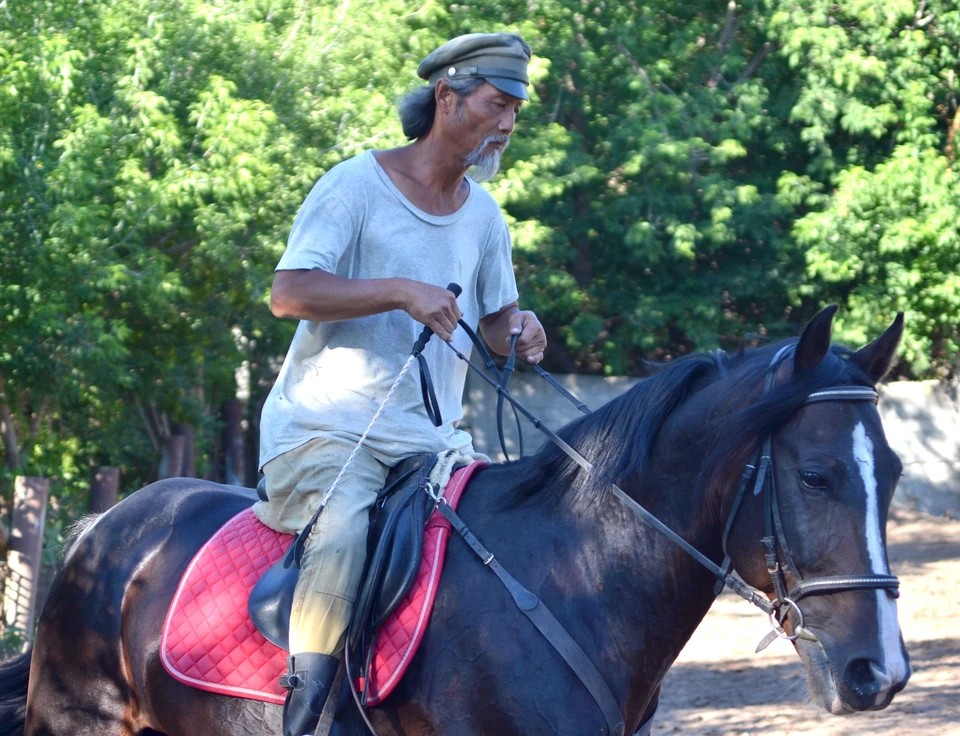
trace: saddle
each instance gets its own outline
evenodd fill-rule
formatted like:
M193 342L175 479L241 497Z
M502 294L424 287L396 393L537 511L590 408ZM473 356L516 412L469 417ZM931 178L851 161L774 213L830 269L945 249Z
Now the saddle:
M425 454L407 458L392 469L371 511L370 530L368 536L368 560L348 635L348 645L353 650L365 643L373 641L371 637L402 601L413 584L420 563L423 547L424 527L433 509L434 500L423 490L437 461L437 454ZM248 607L254 625L266 639L282 649L289 651L289 625L294 591L299 575L297 555L298 544L295 540L285 555L264 574L250 593Z
M371 512L371 526L368 538L368 562L361 586L348 634L348 646L355 648L377 631L406 596L415 579L422 557L425 527L434 507L434 500L425 490L431 472L439 459L435 453L410 457L393 469Z

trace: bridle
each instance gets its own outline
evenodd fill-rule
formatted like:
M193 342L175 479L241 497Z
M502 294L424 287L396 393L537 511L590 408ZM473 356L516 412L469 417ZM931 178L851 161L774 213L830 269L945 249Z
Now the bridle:
M899 579L892 575L869 574L826 576L805 580L788 544L781 516L772 445L772 430L762 440L746 468L725 525L722 540L724 559L718 571L718 593L733 567L727 548L728 539L747 489L752 488L753 496L764 495L764 534L761 539L767 570L773 585L775 600L769 604L771 610L761 606L771 617L772 631L758 644L757 651L761 651L777 637L793 640L800 638L815 638L805 628L799 601L807 596L863 589L883 589L894 598L899 596ZM878 394L872 387L851 385L832 387L808 394L802 405L837 401L878 403ZM784 361L793 355L796 345L783 347L772 359L766 374L764 394L769 393L775 385L777 372ZM787 634L782 626L792 611L797 619L793 625L794 634ZM798 582L788 591L785 571L790 571Z
M718 566L613 483L609 488L620 501L682 549L717 578L716 595L725 587L770 615L772 630L756 649L760 651L776 638L816 638L805 627L799 601L808 596L868 589L883 589L892 597L898 597L899 579L892 575L869 574L826 576L805 580L794 560L784 531L776 482L771 431L759 441L752 460L745 468L730 512L725 523L722 541L724 561ZM755 497L763 493L765 529L761 542L775 597L772 601L737 576L727 550L728 539L748 487ZM502 426L501 414L504 399L529 420L568 456L588 473L594 473L593 465L576 450L545 426L507 391L507 382L514 366L517 336L513 336L506 370L500 375L491 356L472 329L461 320L460 324L478 349L486 365L501 380L495 381L450 343L444 343L496 390L498 395L498 428ZM847 385L827 388L809 394L801 406L824 402L878 402L878 394L871 386ZM768 394L775 385L778 370L786 359L793 356L796 345L782 347L771 361L766 372L764 394ZM585 413L590 413L586 405L564 389L545 371L534 364L533 369ZM722 374L726 373L720 350L712 356ZM796 614L791 635L782 627L792 613ZM798 582L791 589L787 589L786 576L788 570Z

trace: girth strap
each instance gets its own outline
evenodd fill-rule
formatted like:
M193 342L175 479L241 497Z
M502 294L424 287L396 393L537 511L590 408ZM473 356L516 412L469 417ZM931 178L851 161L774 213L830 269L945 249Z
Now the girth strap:
M447 519L473 552L495 573L507 589L515 603L567 663L596 701L606 721L611 736L624 736L625 724L615 697L600 673L581 648L537 596L526 589L502 567L491 552L485 548L457 514L442 499L437 509Z

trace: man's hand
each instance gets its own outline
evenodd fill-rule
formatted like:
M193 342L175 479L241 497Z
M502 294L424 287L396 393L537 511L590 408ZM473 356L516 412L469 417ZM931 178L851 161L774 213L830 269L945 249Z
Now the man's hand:
M452 292L447 289L419 282L409 281L406 285L406 297L403 307L406 312L417 321L431 328L436 335L441 339L448 342L452 342L452 333L456 329L458 320L462 317L462 313Z
M480 329L487 344L497 354L508 355L510 351L510 343L512 335L519 335L517 342L517 353L521 358L532 364L536 364L542 361L547 342L544 330L536 315L531 311L519 311L518 304L514 302L489 315L480 319Z
M547 341L544 329L533 311L516 311L509 316L510 335L520 335L516 347L518 356L532 364L539 364L543 359L545 350L547 345ZM511 338L509 335L506 339L508 351Z
M416 320L428 326L443 340L450 341L458 319L462 316L454 295L446 289L401 277L381 279L349 279L317 269L307 270L284 270L276 272L271 293L271 310L275 316L322 322L331 322L359 318L399 309L405 310Z

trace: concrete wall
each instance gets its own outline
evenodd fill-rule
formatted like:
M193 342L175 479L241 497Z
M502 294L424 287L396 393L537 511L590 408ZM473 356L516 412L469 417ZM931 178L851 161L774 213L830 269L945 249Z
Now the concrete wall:
M888 441L904 463L904 471L895 499L900 504L953 518L960 518L960 407L957 384L932 381L917 382L896 382L882 386L879 407Z
M904 463L904 472L895 497L896 504L960 519L960 405L956 383L928 382L897 382L882 386L879 408L889 443ZM471 372L464 392L465 413L463 427L473 435L476 449L502 462L496 426L496 392ZM538 376L531 373L517 373L511 380L511 393L548 427L555 430L580 415L576 408ZM594 376L555 375L556 380L594 410L629 389L638 379L622 377L608 378ZM547 438L528 421L521 416L525 455L535 451ZM507 406L504 425L511 457L517 456L516 422Z

